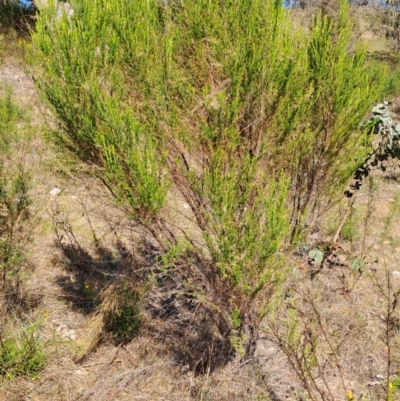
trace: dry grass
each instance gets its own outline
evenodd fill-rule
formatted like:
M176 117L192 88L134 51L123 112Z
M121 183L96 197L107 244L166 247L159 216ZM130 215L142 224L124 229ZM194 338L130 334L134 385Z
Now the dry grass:
M76 365L66 358L61 358L48 365L41 379L33 384L22 380L14 384L10 384L5 399L12 401L21 399L21 396L36 400L75 400L86 401L127 400L137 399L150 400L186 401L193 400L249 400L266 399L267 393L265 389L261 373L256 368L247 366L240 369L230 366L223 371L217 372L212 375L197 376L183 367L176 364L165 352L164 346L154 339L146 337L138 337L135 341L125 346L115 347L109 345L100 347L95 354L87 359L81 365Z
M372 202L368 203L368 187L364 187L355 202L355 208L361 215L354 230L359 234L357 241L340 241L334 255L312 279L312 269L306 252L293 263L293 272L285 287L286 300L282 301L278 318L271 323L279 333L278 337L268 336L273 342L266 342L271 349L275 351L275 358L279 359L279 338L285 340L285 323L291 310L296 310L296 314L299 318L299 326L304 334L305 338L309 335L319 339L315 353L317 361L313 368L317 384L322 390L321 399L336 400L345 399L347 391L351 391L356 399L386 400L389 348L391 352L390 381L394 378L400 368L399 337L397 332L399 311L394 301L394 294L400 289L398 257L400 233L399 228L400 224L398 190L400 186L394 177L398 175L391 173L375 174L375 185ZM322 228L318 234L309 239L311 247L322 247L333 237L328 229ZM283 396L285 387L288 383L289 373L282 376L271 385L274 392ZM394 329L391 333L389 347L385 339L388 303L394 307L391 319ZM298 378L292 381L295 388L294 393L304 391L303 383ZM356 257L365 263L360 273L357 266L352 265ZM281 362L280 370L293 371L292 366L286 362ZM364 220L370 210L368 221ZM395 391L394 397L399 397Z

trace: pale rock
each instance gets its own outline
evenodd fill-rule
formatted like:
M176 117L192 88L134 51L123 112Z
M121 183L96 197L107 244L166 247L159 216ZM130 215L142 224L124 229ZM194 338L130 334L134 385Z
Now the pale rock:
M88 375L88 372L85 370L81 369L77 369L76 371L75 369L75 374L80 375Z
M60 189L57 187L53 188L50 192L50 195L53 196L57 196L61 193L61 189Z

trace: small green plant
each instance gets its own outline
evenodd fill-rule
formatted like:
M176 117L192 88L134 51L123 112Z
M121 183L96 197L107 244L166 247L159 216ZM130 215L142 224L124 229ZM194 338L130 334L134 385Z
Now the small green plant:
M364 272L365 268L365 264L363 261L356 258L354 258L351 263L351 269L355 272L360 274Z
M242 327L242 322L240 316L240 312L237 308L232 311L231 317L233 328L230 339L230 341L236 353L240 357L244 357L246 354L246 335L240 331L241 325Z
M20 329L17 335L5 335L0 332L0 376L13 380L19 376L39 377L40 372L43 368L46 360L46 355L44 351L45 345L40 339L38 335L38 323L30 326Z
M360 189L364 181L369 175L371 171L379 169L385 173L388 160L400 159L400 123L393 122L389 108L392 105L386 101L384 103L380 103L372 108L372 116L369 120L362 124L362 128L370 135L375 134L379 137L379 141L377 145L367 156L360 166L355 172L353 178L353 182L350 186L350 190L345 191L345 195L350 198Z
M317 249L312 249L311 251L310 249L308 256L309 254L310 259L314 261L318 264L321 264L323 260L324 256L324 254L321 250Z
M106 322L106 326L111 333L111 337L118 342L130 341L139 331L141 320L141 316L138 302L138 298L132 290L126 285L122 284L118 291L117 298L115 302L115 306L108 317L108 322Z
M346 212L336 233L333 242L335 242L340 232L344 238L354 239L355 229L353 209L354 194L361 188L366 178L370 176L371 171L376 170L386 171L389 160L400 160L400 123L393 122L389 108L392 105L386 101L384 103L380 103L372 108L372 117L367 121L361 124L362 129L370 136L375 133L378 137L379 141L356 170L353 176L353 180L348 189L344 193L349 200L348 206ZM371 213L371 207L370 203L373 196L374 188L374 184L372 179L370 179L368 193L368 207L367 214L364 220L363 251L364 253L366 231L369 217ZM348 219L349 214L353 219Z
M17 123L21 118L21 112L14 102L10 92L7 88L4 93L0 98L0 271L1 281L0 285L4 287L6 280L8 274L15 274L24 261L23 256L18 246L18 240L16 237L16 233L22 222L26 220L29 216L29 207L30 203L29 192L29 177L22 162L18 163L18 159L14 160L13 153L17 139Z
M352 242L357 240L360 239L360 236L357 225L360 219L359 215L356 212L353 206L352 206L350 210L349 215L344 224L343 225L342 229L340 234L343 240L349 241Z
M394 375L396 376L391 380L393 388L395 389L393 390L400 391L400 377L398 375Z
M397 397L396 396L396 392L397 394L400 390L400 377L397 375L395 375L389 382L388 387L387 400L390 401L394 401L399 398Z

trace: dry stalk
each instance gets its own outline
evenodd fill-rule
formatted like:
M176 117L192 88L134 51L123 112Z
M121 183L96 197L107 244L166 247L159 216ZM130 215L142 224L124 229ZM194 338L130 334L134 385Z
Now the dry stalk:
M394 289L391 274L388 268L385 271L385 279L383 284L375 274L374 279L374 283L378 291L379 295L385 299L385 305L384 314L382 317L384 325L383 334L383 342L385 346L386 354L386 374L385 397L385 401L393 401L393 391L391 387L391 380L393 372L393 342L394 338L397 333L398 320L396 316L400 299L400 288Z
M343 390L346 395L347 392L342 367L338 357L337 348L334 347L328 335L325 327L323 323L322 318L318 309L312 297L308 297L307 301L312 308L313 311L316 318L317 323L322 333L324 338L330 349L332 353L336 367L339 373L342 386ZM342 341L341 345L344 343Z
M342 366L339 356L341 347L343 346L344 340L337 344L333 344L331 336L328 333L328 329L314 300L311 295L299 294L303 307L296 306L294 304L290 306L293 312L292 317L286 318L286 323L283 323L284 328L282 331L282 323L269 323L269 327L272 335L272 340L277 344L287 357L289 363L302 383L309 397L313 401L335 401L337 397L330 383L326 374L326 369L329 365L333 365L338 374L343 392L346 396L347 390ZM330 355L325 357L319 349L318 345L322 340L327 345Z
M367 202L367 211L364 220L363 233L361 249L361 257L362 259L365 255L365 247L367 235L367 233L369 226L374 210L374 205L373 205L375 197L375 190L372 177L370 175L369 179L367 197L368 195Z

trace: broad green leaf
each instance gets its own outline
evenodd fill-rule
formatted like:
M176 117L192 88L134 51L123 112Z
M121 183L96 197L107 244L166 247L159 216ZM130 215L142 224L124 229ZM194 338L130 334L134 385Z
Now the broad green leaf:
M318 249L311 249L309 253L309 257L317 263L321 263L323 260L323 256L324 256L323 252Z

